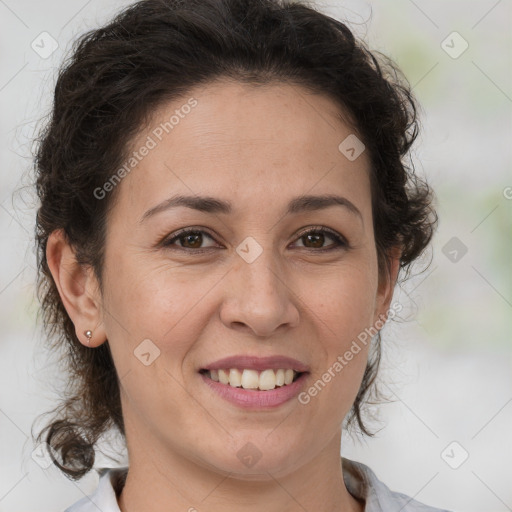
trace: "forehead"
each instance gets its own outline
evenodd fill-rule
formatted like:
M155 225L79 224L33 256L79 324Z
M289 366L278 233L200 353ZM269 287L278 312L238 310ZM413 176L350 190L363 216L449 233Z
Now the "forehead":
M270 197L274 200L282 196L285 202L291 195L300 195L312 190L319 193L331 192L333 187L360 196L369 193L368 159L365 153L352 162L340 151L339 146L347 137L354 136L354 129L343 121L341 109L328 97L312 93L297 85L278 83L257 86L223 80L191 89L184 97L163 105L152 114L151 121L132 143L130 153L140 153L136 164L123 181L118 199L121 205L129 203L131 209L139 211L149 207L177 192L188 194L230 196L236 210L237 204L261 206L261 197Z

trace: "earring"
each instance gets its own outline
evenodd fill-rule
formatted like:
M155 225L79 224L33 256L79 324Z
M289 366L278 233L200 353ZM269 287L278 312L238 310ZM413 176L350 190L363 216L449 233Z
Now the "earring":
M87 343L89 344L92 337L92 332L91 330L87 330L83 332L85 333L84 334L87 338Z

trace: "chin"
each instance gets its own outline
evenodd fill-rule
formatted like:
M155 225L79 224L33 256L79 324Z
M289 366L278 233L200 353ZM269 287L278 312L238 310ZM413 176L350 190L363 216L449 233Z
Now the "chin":
M207 461L203 460L209 468L225 474L233 478L248 481L267 481L273 477L284 476L292 471L300 463L296 459L297 449L294 448L294 443L288 443L275 446L268 440L268 430L258 436L252 435L245 438L241 436L229 446L220 447L216 454L210 448Z

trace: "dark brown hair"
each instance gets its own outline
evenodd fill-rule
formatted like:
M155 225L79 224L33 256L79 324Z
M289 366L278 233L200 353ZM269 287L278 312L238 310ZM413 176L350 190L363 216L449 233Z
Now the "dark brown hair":
M378 52L370 52L345 24L322 14L306 2L278 0L143 0L127 8L104 27L86 33L74 43L72 54L59 71L51 114L38 138L35 157L36 189L41 203L37 213L36 239L38 266L37 290L50 349L63 352L68 385L61 403L52 411L53 419L36 437L47 442L58 456L53 460L68 477L78 480L94 466L95 445L102 434L114 427L124 436L118 377L112 359L108 341L96 348L87 348L76 337L75 328L62 303L46 259L47 238L54 231L62 228L80 263L93 267L101 287L107 210L112 207L116 189L101 201L92 192L104 184L125 159L131 141L159 105L185 95L191 88L223 77L254 85L285 81L331 98L349 118L370 155L373 218L380 277L389 270L389 251L394 247L401 247L400 272L408 277L411 263L422 253L430 241L437 222L431 188L404 162L418 133L417 108L409 86L393 62ZM381 355L380 333L370 355L361 386L345 425L356 424L363 433L371 436L362 419L362 408L373 390Z

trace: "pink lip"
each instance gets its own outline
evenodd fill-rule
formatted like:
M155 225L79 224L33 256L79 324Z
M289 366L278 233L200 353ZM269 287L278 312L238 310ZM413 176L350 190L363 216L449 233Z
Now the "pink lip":
M208 370L217 369L227 369L236 368L241 370L246 369L251 369L261 371L268 369L292 369L298 372L309 372L309 367L295 359L284 356L258 357L242 355L240 356L232 356L221 359L209 364L202 368Z
M272 408L280 406L291 399L298 394L304 385L307 374L299 375L296 380L289 385L285 385L281 387L265 391L255 390L233 387L228 384L224 384L214 381L205 375L200 373L200 375L204 382L216 393L226 400L244 409ZM219 368L227 368L222 366ZM249 368L245 365L244 368Z

